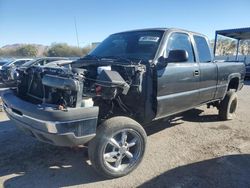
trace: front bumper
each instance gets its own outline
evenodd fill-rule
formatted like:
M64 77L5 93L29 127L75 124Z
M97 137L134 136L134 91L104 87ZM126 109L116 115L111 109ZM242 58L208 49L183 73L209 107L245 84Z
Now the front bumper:
M81 108L69 108L65 111L55 109L52 105L36 105L25 101L17 97L14 93L14 91L8 90L2 96L3 103L3 107L6 113L11 120L14 121L17 126L26 133L36 138L41 141L55 145L60 146L73 146L80 145L86 143L94 137L96 133L98 114L99 108L94 106L95 107Z

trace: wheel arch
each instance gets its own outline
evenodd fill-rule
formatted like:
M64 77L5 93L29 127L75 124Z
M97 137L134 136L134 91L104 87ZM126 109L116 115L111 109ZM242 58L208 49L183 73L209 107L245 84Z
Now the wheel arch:
M234 74L229 75L228 80L228 84L227 91L231 90L229 89L235 89L233 90L237 91L239 90L240 82L240 76L242 76L238 73L234 73Z

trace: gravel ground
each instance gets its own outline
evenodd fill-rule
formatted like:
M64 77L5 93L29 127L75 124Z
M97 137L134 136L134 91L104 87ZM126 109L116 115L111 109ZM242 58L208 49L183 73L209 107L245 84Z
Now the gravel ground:
M207 109L204 107L197 108L179 115L168 121L161 121L155 122L152 126L147 128L148 138L148 145L144 160L138 168L132 173L125 177L109 180L99 177L92 169L86 154L87 148L63 148L53 146L39 142L25 135L14 127L2 111L0 115L0 186L7 187L106 187L203 187L250 187L250 115L248 111L250 107L250 82L246 82L245 87L238 93L239 105L237 111L237 116L235 120L223 122L217 120L217 111L215 108Z

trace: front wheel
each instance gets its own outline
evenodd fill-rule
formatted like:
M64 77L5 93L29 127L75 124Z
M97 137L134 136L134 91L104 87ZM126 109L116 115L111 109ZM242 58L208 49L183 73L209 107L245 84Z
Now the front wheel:
M142 159L144 155L146 146L146 134L144 130L140 124L133 120L129 118L125 117L114 117L107 120L102 124L98 128L96 137L88 144L89 157L93 167L102 175L109 178L113 178L120 177L126 175L134 170L138 166Z
M228 91L226 94L225 98L222 100L219 106L219 118L222 120L230 120L234 118L237 107L238 102L236 93L233 91Z

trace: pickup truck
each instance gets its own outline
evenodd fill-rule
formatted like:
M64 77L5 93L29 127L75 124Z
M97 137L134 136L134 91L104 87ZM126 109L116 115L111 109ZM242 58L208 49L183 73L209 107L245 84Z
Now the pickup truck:
M207 38L203 34L177 29L156 28L136 30L112 34L87 55L71 63L70 67L66 68L62 66L50 67L31 67L20 73L17 79L17 89L6 91L3 96L4 109L10 119L14 121L20 129L41 141L59 146L74 146L87 144L89 157L93 167L101 174L110 178L123 176L134 170L142 161L146 148L147 136L143 127L153 121L163 118L203 105L214 106L218 108L220 120L232 119L235 115L237 104L236 92L242 88L245 74L245 66L241 63L214 62Z

